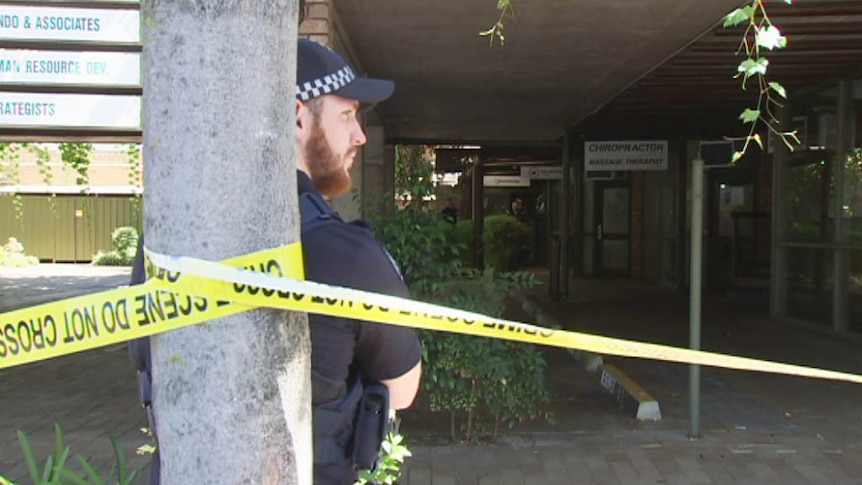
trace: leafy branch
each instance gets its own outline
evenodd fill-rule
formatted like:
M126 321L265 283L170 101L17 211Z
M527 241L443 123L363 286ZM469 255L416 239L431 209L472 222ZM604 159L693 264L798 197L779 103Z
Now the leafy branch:
M140 213L142 189L141 184L142 169L141 156L141 149L140 145L134 144L129 144L126 148L126 152L127 162L129 166L129 172L128 177L129 185L135 189L133 194L130 198L134 215Z
M744 31L736 54L745 58L738 64L736 78L742 78L741 88L746 91L749 81L753 78L756 82L758 93L757 103L754 108L747 108L738 116L743 123L751 125L748 135L744 137L745 143L742 149L734 153L732 161L737 161L743 156L752 141L763 149L763 140L756 130L760 121L792 151L800 142L796 131L782 131L774 109L783 106L781 101L787 99L786 89L778 82L768 80L769 61L765 53L785 48L788 40L772 22L767 12L764 0L751 0L751 3L736 9L725 16L723 26L727 28L747 24ZM504 45L504 22L507 16L514 18L512 0L498 0L497 5L500 15L496 22L488 29L478 34L488 38L491 46L497 38ZM793 0L783 0L788 4L792 4Z
M88 143L60 143L58 147L60 151L62 161L73 169L77 173L76 180L76 185L84 186L89 183L89 168L94 149L93 145ZM87 188L82 188L83 193Z
M53 180L53 174L50 167L51 157L50 150L45 146L39 143L36 143L25 146L35 157L35 162L46 186L47 187L51 187ZM56 193L52 192L49 200L52 213L57 217Z
M778 82L768 80L767 75L769 63L765 52L778 50L786 47L787 39L771 21L765 7L764 0L752 0L751 4L736 9L726 16L722 25L726 28L746 24L739 47L736 54L745 56L738 66L735 78L742 78L742 89L746 91L749 80L754 78L759 92L755 109L746 108L739 116L743 123L751 126L742 149L733 154L732 161L737 161L743 156L752 141L758 144L763 150L763 143L760 134L756 132L758 122L763 122L771 133L779 137L791 151L794 147L791 140L798 145L800 141L796 131L781 131L778 126L780 122L773 111L775 107L782 107L781 100L787 100L787 90ZM793 0L785 0L786 4L791 4Z
M500 12L500 15L497 21L488 29L479 33L480 36L489 37L489 42L492 47L495 39L499 39L500 45L504 45L505 37L503 32L504 28L504 21L507 16L513 19L515 18L511 0L498 0L497 4L497 8Z
M21 185L20 173L21 169L20 161L22 145L17 143L2 142L0 145L0 182L9 184L16 187ZM16 220L21 221L23 218L23 199L20 193L16 192L11 194Z

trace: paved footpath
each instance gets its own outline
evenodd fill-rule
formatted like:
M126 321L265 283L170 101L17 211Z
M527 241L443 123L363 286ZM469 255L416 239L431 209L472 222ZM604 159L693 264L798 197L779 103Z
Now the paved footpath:
M496 445L438 445L445 428L426 425L415 430L404 429L414 453L400 483L416 485L484 484L823 484L862 484L862 387L851 384L710 369L703 369L702 438L692 441L687 438L686 366L620 358L614 362L654 394L662 404L663 421L642 423L625 416L601 390L594 376L572 361L555 361L548 377L569 390L555 397L556 426L520 427ZM137 400L136 381L123 344L0 371L0 474L29 484L16 432L25 431L42 457L53 447L53 422L61 423L71 448L104 468L110 465L113 454L107 436L116 436L135 466L144 464L145 458L134 455L137 447L149 441L140 431L145 421ZM574 303L539 302L566 327L676 344L683 314L677 295L633 285L610 292L593 280L584 298ZM862 371L861 344L777 326L758 317L747 319L708 309L703 343L723 351L755 355L856 372ZM117 287L128 282L128 269L46 264L33 272L0 269L0 312L28 305L59 295L68 296ZM603 300L599 295L614 293L627 302Z

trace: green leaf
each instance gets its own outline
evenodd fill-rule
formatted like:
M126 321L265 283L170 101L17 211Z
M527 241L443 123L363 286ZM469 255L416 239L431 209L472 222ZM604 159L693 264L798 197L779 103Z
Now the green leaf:
M754 11L751 7L751 5L746 5L745 7L739 8L728 14L724 17L724 27L732 27L738 25L751 19L751 13Z
M65 479L63 483L70 482L74 485L92 485L78 475L68 470L61 470L61 476Z
M44 468L41 481L39 482L40 484L47 483L53 481L51 476L53 471L54 457L49 455L45 463L45 468Z
M95 485L104 485L103 481L99 475L93 467L85 458L80 455L76 455L77 460L86 473L89 479L90 484Z
M747 78L758 74L765 75L767 70L768 63L768 59L764 58L759 58L755 59L749 58L740 63L738 67L738 71L744 73Z
M787 97L786 91L784 87L779 83L774 81L768 83L769 87L782 97L786 99Z
M39 477L33 452L28 439L24 433L20 429L17 433L19 439L30 476L34 483L39 483Z
M746 76L756 65L756 60L749 58L740 63L737 68L738 72L742 73L746 73Z
M741 159L744 154L744 152L740 151L735 151L732 157L731 163L734 163L740 159Z
M118 480L121 485L123 485L128 482L126 475L126 463L125 454L121 446L115 437L111 436L109 438L112 446L114 450L117 462L118 476Z
M759 118L761 113L760 110L752 110L747 108L740 114L739 118L745 123L753 123Z

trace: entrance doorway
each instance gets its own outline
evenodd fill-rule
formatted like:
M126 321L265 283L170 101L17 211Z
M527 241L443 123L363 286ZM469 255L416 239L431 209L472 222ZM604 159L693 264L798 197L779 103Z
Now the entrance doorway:
M596 248L594 260L594 274L601 277L630 277L631 259L631 191L629 182L606 181L596 183L595 190L595 213L594 217L595 225L594 231L596 243Z

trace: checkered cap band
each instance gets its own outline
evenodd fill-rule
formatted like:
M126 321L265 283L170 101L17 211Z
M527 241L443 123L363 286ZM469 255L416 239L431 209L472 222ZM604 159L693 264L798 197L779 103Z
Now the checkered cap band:
M297 96L304 102L316 97L334 92L353 81L356 77L350 66L346 66L333 73L298 85L297 90Z

